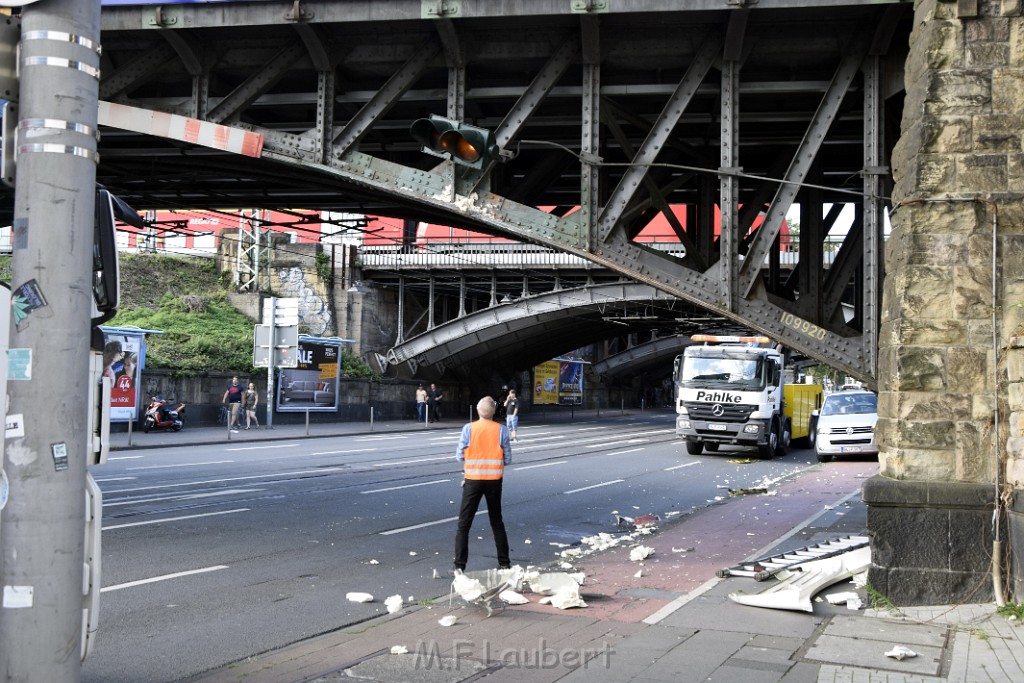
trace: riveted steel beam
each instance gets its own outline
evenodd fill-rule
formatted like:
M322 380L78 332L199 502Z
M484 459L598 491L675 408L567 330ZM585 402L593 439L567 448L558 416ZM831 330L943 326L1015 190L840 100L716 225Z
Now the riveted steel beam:
M282 49L267 61L264 65L217 103L208 113L207 119L213 122L222 123L232 119L276 83L301 59L307 57L307 51L301 40Z

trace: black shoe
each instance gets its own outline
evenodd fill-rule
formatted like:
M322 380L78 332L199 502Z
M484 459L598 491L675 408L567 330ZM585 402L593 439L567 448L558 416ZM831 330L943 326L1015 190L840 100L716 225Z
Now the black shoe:
M449 574L453 577L465 574L464 573L464 568L454 567L453 568Z
M507 570L511 569L511 565L507 564L503 564L498 566L499 570Z

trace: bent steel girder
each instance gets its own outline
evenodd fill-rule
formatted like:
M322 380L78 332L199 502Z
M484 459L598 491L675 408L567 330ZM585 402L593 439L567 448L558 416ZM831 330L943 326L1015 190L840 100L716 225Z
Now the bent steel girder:
M665 368L671 367L673 358L682 353L686 347L695 344L688 336L680 335L658 338L632 347L594 363L591 370L598 376L602 377L634 374L643 369L654 366Z
M868 0L770 0L737 4L717 0L620 2L597 5L548 0L515 3L419 2L412 0L308 0L283 11L279 3L200 3L164 8L123 6L103 8L103 98L145 110L186 115L261 135L263 147L258 159L238 157L214 146L104 127L98 179L137 208L307 208L376 214L469 228L549 246L573 254L733 320L866 381L873 376L884 198L890 142L882 134L883 109L899 93L883 92L887 67L901 68L887 53L910 35L909 2ZM513 159L474 172L423 154L407 131L413 120L442 113L497 132ZM860 204L860 237L837 236L849 256L831 278L822 257L828 204ZM802 211L797 280L782 278L777 247L781 219L796 197ZM645 246L645 222L661 215L685 256L670 256ZM853 318L828 313L848 308L850 289L860 288Z
M603 329L602 339L621 333L613 324L605 324L600 315L606 307L641 302L669 303L671 298L660 290L637 283L623 282L559 290L527 297L511 303L497 305L453 319L394 346L387 354L387 361L394 366L414 359L418 365L453 365L452 357L466 364L477 358L502 354L501 349L509 345L522 346L524 337L536 337L538 328L544 331L538 357L552 357L580 346L580 331L585 326L595 333ZM555 328L562 328L568 346L557 348Z

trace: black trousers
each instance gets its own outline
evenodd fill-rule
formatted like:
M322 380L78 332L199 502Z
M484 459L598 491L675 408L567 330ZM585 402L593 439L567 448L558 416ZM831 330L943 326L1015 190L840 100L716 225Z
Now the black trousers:
M486 500L489 519L494 539L499 566L510 566L509 547L505 526L503 522L501 506L502 480L475 480L467 479L464 484L455 544L454 568L465 570L468 557L468 537L482 497Z

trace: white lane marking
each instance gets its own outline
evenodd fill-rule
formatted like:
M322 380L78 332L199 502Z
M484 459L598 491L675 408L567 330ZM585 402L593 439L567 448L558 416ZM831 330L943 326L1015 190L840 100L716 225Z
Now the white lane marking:
M565 464L569 461L557 461L555 462L546 463L524 466L520 466L512 468L516 471L526 470L531 469Z
M631 449L620 451L606 453L605 455L609 456L622 454L640 451L644 450L641 448L635 448Z
M624 482L626 480L620 479L610 481L577 489L569 490L562 492L565 494L571 494L584 491L606 486Z
M378 450L374 448L366 448L362 449L341 450L337 451L315 452L310 455L317 456L322 455L345 454L351 453L372 452Z
M456 516L419 524L407 527L400 528L379 532L379 535L391 535L436 525L448 523L458 520L458 516ZM485 509L477 511L476 515L484 514L488 511Z
M108 457L108 461L122 460L139 459L143 458L145 456L119 456L117 457Z
M226 451L242 451L263 450L270 449L293 448L300 445L296 443L289 444L267 445L262 445L242 447L225 448Z
M443 456L435 457L414 459L395 461L380 463L374 463L372 467L388 467L398 465L410 464L422 462L428 462L442 460L455 460L455 454Z
M691 462L669 467L664 469L664 471L670 471L682 468L697 465L702 463L699 462Z
M249 507L237 509L217 512L183 516L170 518L166 518L141 522L129 523L119 525L105 526L100 530L104 531L141 526L192 519L229 514L240 512L250 511Z
M383 435L378 436L367 436L353 439L356 441L379 441L400 440L404 440L408 438L407 436Z
M177 578L226 569L228 565L220 565L170 574L119 584L109 586L101 589L101 593L123 589Z
M245 476L233 477L160 485L146 486L128 489L123 489L107 492L109 494L129 493L138 491L167 489L193 486L259 479L268 480L274 477L299 476L318 475L318 474L344 471L352 468L340 467L332 467L270 474ZM280 482L264 481L268 484Z
M157 465L134 467L129 467L125 470L145 470L169 468L190 467L206 465L234 463L236 461L230 460L226 460L222 461L214 461L195 463L185 463L175 464Z
M110 482L119 481L132 481L137 479L137 477L112 477L110 478L104 478L94 480L98 483Z
M226 489L221 491L205 493L188 494L184 493L175 495L156 497L135 497L122 500L104 501L103 507L110 507L134 504L143 504L173 500L189 500L245 493L256 493L265 490L248 488L246 489Z
M407 485L371 490L361 491L360 494L369 494L385 492L418 487L423 486L450 482L452 479L444 479Z
M595 426L597 427L592 427L582 428L574 430L572 431L588 431L608 429L610 427L608 426Z

